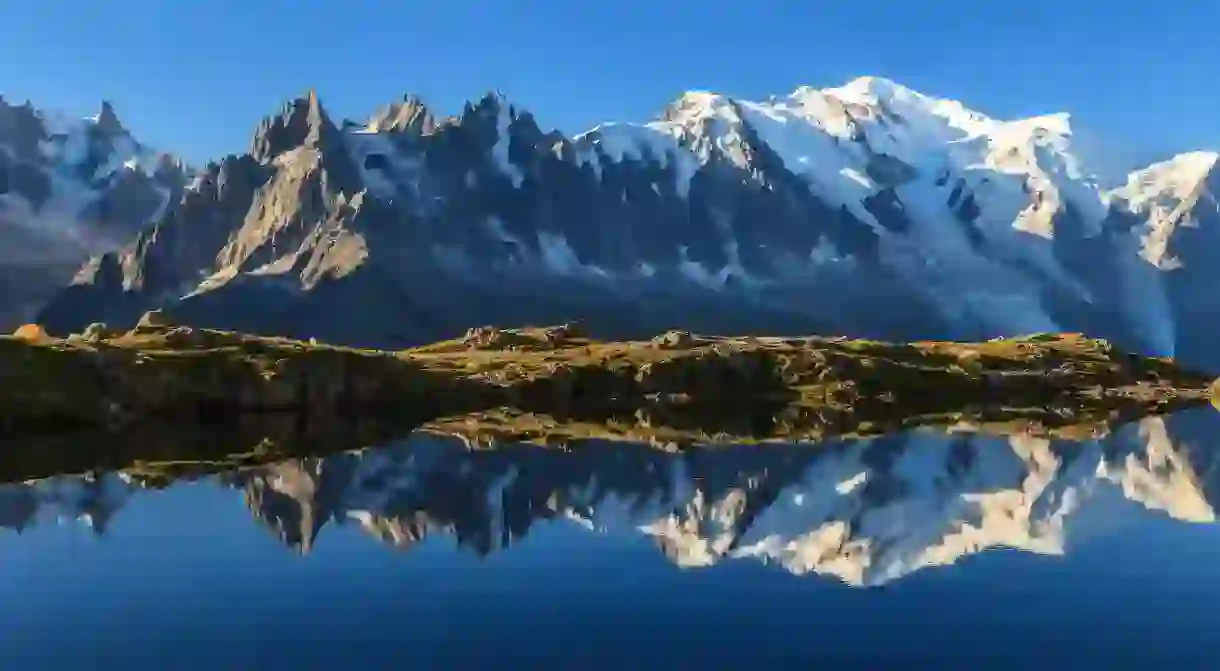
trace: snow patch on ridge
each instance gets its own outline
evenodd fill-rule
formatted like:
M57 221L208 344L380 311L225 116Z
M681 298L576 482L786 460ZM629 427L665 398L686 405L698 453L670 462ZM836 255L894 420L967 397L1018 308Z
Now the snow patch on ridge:
M512 122L507 104L502 99L497 106L496 130L498 138L492 149L493 156L500 170L510 178L515 188L519 188L523 182L525 177L519 167L512 163L509 156L510 128Z
M684 198L688 197L691 181L700 166L697 159L678 142L679 129L667 122L654 122L646 124L607 123L596 127L574 139L578 154L577 160L583 164L591 164L600 178L602 156L614 162L621 162L625 160L656 161L663 167L671 169L674 174L674 186L678 194Z

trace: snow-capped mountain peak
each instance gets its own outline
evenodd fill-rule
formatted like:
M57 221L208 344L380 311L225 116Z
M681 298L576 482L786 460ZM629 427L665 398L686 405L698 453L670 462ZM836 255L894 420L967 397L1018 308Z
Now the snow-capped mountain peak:
M969 109L959 101L927 95L881 77L863 76L844 85L820 90L802 86L793 95L793 99L807 99L817 96L835 99L845 106L851 106L865 115L892 115L898 115L941 119L935 125L942 125L967 136L984 133L995 121L982 113Z
M785 97L758 103L704 91L686 92L667 108L659 121L645 124L616 124L601 126L577 139L595 136L617 156L647 147L655 154L672 154L674 141L702 166L718 155L741 169L757 169L759 151L773 152L785 169L804 177L813 193L880 229L886 227L863 201L910 182L920 184L922 191L945 186L944 200L958 186L986 197L975 197L981 226L999 231L1007 227L1049 238L1054 235L1054 220L1069 204L1096 229L1106 212L1096 180L1072 151L1070 115L1062 113L1008 121L997 120L955 101L926 95L879 77L862 77L840 87L819 89L804 85ZM911 194L898 194L909 214L940 220L950 215L943 203L919 203L922 212L911 211Z
M1189 197L1208 176L1220 161L1220 153L1209 151L1200 151L1181 154L1129 174L1127 183L1107 194L1133 213L1152 207L1174 207Z
M1220 162L1220 152L1201 151L1181 154L1130 173L1125 184L1106 193L1107 201L1129 214L1138 215L1144 222L1140 257L1161 270L1175 270L1183 267L1182 259L1171 250L1178 231L1182 226L1197 225L1198 208L1201 198L1212 200L1211 213L1220 211L1215 205L1215 196L1207 186L1208 180L1218 173L1217 167Z

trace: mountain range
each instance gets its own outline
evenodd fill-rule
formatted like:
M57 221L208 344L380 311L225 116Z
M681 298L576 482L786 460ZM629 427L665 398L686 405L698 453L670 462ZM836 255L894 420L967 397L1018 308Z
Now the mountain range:
M1214 523L1220 494L1214 438L1219 417L1209 409L1165 417L1150 417L1096 441L1079 442L921 430L869 440L766 446L716 447L671 454L646 445L591 442L569 452L524 445L472 451L457 440L422 434L386 447L256 467L208 479L211 485L235 489L259 523L295 552L306 553L325 540L327 527L354 524L390 547L404 551L430 538L448 537L479 557L508 551L541 525L562 525L604 534L648 536L672 563L690 569L731 561L763 561L798 575L824 575L855 586L879 586L925 568L950 565L976 553L1000 547L1044 554L1062 554L1127 519L1150 513L1188 523ZM124 472L90 476L64 476L0 486L0 525L21 531L46 520L80 519L101 534L133 499L160 496Z
M1067 113L1004 121L878 77L862 77L837 88L808 88L758 103L707 92L687 92L647 123L606 123L574 137L543 128L531 113L500 94L489 94L445 118L410 95L361 121L334 120L313 91L259 123L248 151L192 170L136 144L109 109L72 129L29 107L0 107L0 230L24 242L6 249L48 249L82 264L66 287L6 301L6 305L42 305L34 317L54 332L79 329L91 322L129 323L156 306L186 323L379 346L399 346L450 337L475 324L583 321L608 337L629 337L673 327L722 332L830 332L861 337L978 339L1034 331L1086 331L1140 352L1175 356L1197 366L1220 367L1210 341L1220 333L1220 267L1208 260L1220 246L1218 154L1195 151L1130 171L1103 142L1078 136ZM35 251L10 255L8 275L22 277L40 256Z
M172 156L145 147L122 125L110 103L103 103L97 115L87 119L70 119L36 109L31 104L13 105L0 98L0 326L29 319L63 287L69 285L78 269L88 258L121 248L145 226L153 223L179 201L187 185L188 168Z

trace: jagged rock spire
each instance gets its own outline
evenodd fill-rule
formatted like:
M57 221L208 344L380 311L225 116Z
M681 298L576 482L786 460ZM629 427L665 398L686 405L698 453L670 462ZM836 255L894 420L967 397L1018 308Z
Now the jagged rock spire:
M288 102L277 116L265 118L259 126L252 143L251 154L260 161L270 161L283 152L302 146L309 146L324 152L328 151L330 143L337 139L339 131L327 115L319 99L315 89L310 89L306 95Z
M405 132L419 134L429 134L435 129L436 121L430 111L420 98L413 94L408 94L403 97L402 101L385 106L367 120L366 129L373 132Z
M110 102L103 99L100 110L96 118L96 128L102 133L107 136L115 136L123 134L125 130Z

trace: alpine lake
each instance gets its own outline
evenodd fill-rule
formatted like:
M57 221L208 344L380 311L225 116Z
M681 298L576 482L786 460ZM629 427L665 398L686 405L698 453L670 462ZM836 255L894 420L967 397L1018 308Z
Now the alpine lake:
M179 370L165 358L104 354L111 345L30 338L10 340L8 375L23 375L0 445L0 653L6 668L258 669L704 669L841 667L959 669L1137 668L1220 669L1220 527L1220 419L1203 378L1122 358L1079 340L1024 347L1071 369L1044 401L1029 380L990 382L974 398L962 379L981 370L965 365L898 384L884 407L869 405L878 389L839 384L862 376L839 356L871 359L870 371L899 361L873 344L689 341L673 335L648 345L657 354L631 369L631 394L620 376L569 373L578 363L561 358L534 370L529 345L469 347L500 364L455 365L457 345L420 350L405 359L451 373L444 386L392 387L420 395L396 413L304 410L236 414L204 402L193 412L100 422L81 403L101 370L107 389L126 389L137 370ZM739 366L713 399L698 396L713 375L664 372L672 353L700 350L730 362L766 349L771 362L821 350L809 368L826 386L814 411L803 363L778 366L801 397L784 396ZM236 383L235 368L215 378L233 398L270 398L264 382ZM454 386L454 379L511 387L516 373L527 385L506 396ZM1105 378L1118 387L1138 367L1122 397L1082 390ZM166 401L181 382L152 394L121 396L128 405ZM38 388L32 373L53 365L57 377ZM999 346L981 345L986 368ZM174 398L203 399L198 385ZM921 357L949 351L921 345Z

